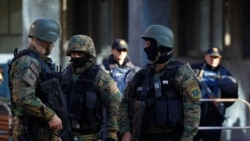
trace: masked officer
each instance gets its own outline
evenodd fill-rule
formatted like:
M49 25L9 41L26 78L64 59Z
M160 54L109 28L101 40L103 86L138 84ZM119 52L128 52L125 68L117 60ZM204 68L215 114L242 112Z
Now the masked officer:
M150 25L145 31L142 37L145 42L145 46L144 50L151 63L146 65L143 69L138 72L128 84L125 90L125 95L120 104L120 110L118 118L122 141L134 140L147 141L192 141L193 137L197 133L200 116L200 111L199 100L201 93L198 84L194 77L190 72L191 70L179 62L174 60L172 53L172 51L174 44L174 36L170 28L160 25Z
M17 119L16 123L13 130L13 141L26 141L30 140L43 141L54 141L58 140L56 135L56 131L62 130L62 122L53 109L52 109L46 105L48 101L45 96L49 94L41 90L40 84L44 81L51 78L48 76L54 76L51 67L51 59L47 57L50 53L54 46L54 44L60 35L60 26L54 20L45 18L41 18L34 21L31 25L29 30L28 37L31 39L29 47L16 55L12 61L9 72L10 87L12 102L12 111Z
M67 68L63 72L63 83L62 85L64 93L67 95L68 107L69 112L73 115L74 120L73 131L80 141L95 141L99 140L103 137L106 137L106 141L117 141L117 133L118 129L117 118L118 109L120 101L120 92L112 78L108 74L101 70L99 66L94 63L94 60L96 56L95 47L93 41L89 36L83 35L75 35L70 38L68 47L66 51L66 55L71 57L71 62ZM107 125L106 129L102 129L103 119L103 106L108 116L104 118L107 119ZM102 136L102 130L106 130L106 135Z
M213 98L237 98L238 96L238 84L236 80L227 69L220 64L221 62L222 57L221 52L218 47L210 47L206 52L204 56L204 61L198 63L192 64L192 68L196 73L199 78L206 84L212 93L213 94L203 93L202 93L202 98L206 99ZM234 103L232 102L225 102L215 104L211 102L202 102L201 105L201 115L200 126L222 126L223 121L225 120L225 116L224 116L226 108L232 105ZM221 130L200 130L194 138L194 141L198 141L201 139L204 141L219 141L221 136ZM202 87L201 89L203 91L201 92L205 92Z

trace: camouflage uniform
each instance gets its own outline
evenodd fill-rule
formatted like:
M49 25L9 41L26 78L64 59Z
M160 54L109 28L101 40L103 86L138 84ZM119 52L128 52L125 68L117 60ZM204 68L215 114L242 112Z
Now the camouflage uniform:
M132 133L133 140L148 141L193 141L193 136L197 133L200 117L200 112L199 99L201 95L201 92L197 82L194 76L189 68L180 62L174 60L172 56L172 49L174 45L174 36L172 30L167 27L160 25L150 25L145 31L142 37L145 41L145 46L144 50L147 55L148 60L152 62L139 71L128 84L125 90L125 95L120 104L119 110L118 121L122 138L129 139L130 137L129 132ZM122 136L126 133L126 136Z
M180 67L176 73L175 78L176 88L178 91L180 95L181 93L183 103L184 121L183 129L180 141L192 141L193 136L195 135L198 129L200 112L199 100L200 96L200 90L198 85L192 74L188 68L186 67ZM136 84L133 84L133 82L137 81L133 79L129 84L125 91L125 96L122 100L120 104L120 111L118 117L118 123L120 127L120 130L121 134L131 131L130 122L131 120L127 111L129 111L129 103L134 96L135 95L131 93L130 87L132 87ZM163 72L159 73L155 73L153 77L160 77L158 76L165 72ZM141 129L142 133L148 130L146 129ZM143 73L141 70L137 75L139 75L139 73ZM139 81L143 81L146 79L142 79ZM165 134L169 134L167 130ZM172 129L169 129L170 134ZM135 77L136 80L136 76Z
M20 136L27 137L31 135L27 132L31 132L30 129L28 131L23 127L27 128L27 124L33 122L25 118L33 119L31 118L41 119L41 121L47 121L43 123L45 123L51 120L51 119L55 114L55 112L44 104L36 95L36 89L39 85L41 81L40 74L42 69L39 61L32 57L33 56L25 55L17 59L12 63L9 79L13 86L12 91L12 102L16 105L13 108L14 115L18 118L13 130L13 140L18 141ZM53 135L54 131L45 129L45 125L43 128L36 129L37 133L36 135L36 140L47 141L55 141L57 136ZM37 54L40 58L46 62L50 63L51 59L40 53L36 51L34 47L30 46L29 50Z
M114 141L117 140L118 125L116 120L117 118L118 109L120 101L121 100L119 96L120 94L119 90L116 85L116 84L110 76L103 71L98 66L94 64L92 58L96 57L94 45L92 40L90 37L83 35L76 35L71 37L68 48L66 52L67 55L70 56L72 52L84 52L87 57L88 61L84 64L79 66L74 66L74 61L64 70L63 74L63 91L67 94L69 106L69 111L71 112L75 109L74 104L80 98L86 96L91 87L91 89L94 94L96 94L99 100L97 100L100 104L104 106L107 114L107 126L106 128L107 134L104 136ZM101 140L101 134L100 136L101 131L91 131L91 129L87 127L81 130L81 124L79 130L73 129L75 134L78 138L78 140L83 141L92 141ZM82 115L87 113L86 109L83 108L83 113L79 114L82 116L82 119L78 119L77 123L85 122L85 116ZM85 103L81 103L77 108L76 113L78 113L79 107L85 107ZM82 78L85 78L84 81L89 81L84 83ZM79 98L75 97L77 92ZM74 118L79 118L75 116L77 115L73 114ZM102 113L97 113L98 115L102 115ZM68 89L67 86L71 86Z

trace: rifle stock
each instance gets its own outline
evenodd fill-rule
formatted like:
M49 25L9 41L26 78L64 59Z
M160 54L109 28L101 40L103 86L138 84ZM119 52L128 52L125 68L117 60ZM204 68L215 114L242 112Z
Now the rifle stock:
M48 100L48 104L47 102L46 105L53 109L56 113L61 119L62 120L63 128L60 134L58 135L61 137L62 141L75 141L77 140L75 136L73 134L70 123L70 119L69 115L67 111L66 104L63 97L63 93L60 86L59 80L55 78L51 78L51 79L44 81L41 83L41 87L42 91L46 92Z
M132 131L133 133L133 137L132 141L139 141L141 131L141 127L142 123L145 110L146 105L144 101L135 101L134 108L134 110L135 114L134 114L132 122L133 128L132 127L133 131Z
M190 69L194 77L195 77L199 84L201 88L201 92L205 94L201 94L203 95L207 95L209 99L215 99L217 98L214 94L210 89L203 79L202 76L198 77L195 73L191 67L189 63L184 64ZM224 113L224 109L221 104L221 103L214 101L212 102L214 106L215 106L219 113L223 118L225 118Z

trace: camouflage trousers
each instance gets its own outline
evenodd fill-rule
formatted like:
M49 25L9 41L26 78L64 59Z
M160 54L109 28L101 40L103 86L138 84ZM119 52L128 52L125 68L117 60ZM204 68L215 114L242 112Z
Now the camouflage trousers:
M12 131L12 140L15 141L59 141L60 139L56 135L57 133L47 129L43 128L33 129L38 132L36 133L38 134L31 133L29 129L29 131L25 131L27 130L21 121L18 119L15 123L15 124Z

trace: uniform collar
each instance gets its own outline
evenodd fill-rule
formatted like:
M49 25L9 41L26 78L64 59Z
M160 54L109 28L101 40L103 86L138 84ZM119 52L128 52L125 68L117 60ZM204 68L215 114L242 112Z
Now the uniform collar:
M163 71L168 64L173 61L173 56L172 58L165 62L161 64L154 64L155 68L154 66L154 69L156 73Z
M49 57L45 55L40 52L32 45L31 45L28 47L28 51L29 49L32 53L33 52L38 55L41 59L47 63L51 63L52 61L53 60Z
M119 65L118 61L115 60L113 56L114 55L110 55L108 61L108 63L107 67L109 68L106 68L110 70L114 68L121 67L119 68L133 67L133 65L126 56L126 59L125 57L123 64L121 65Z

